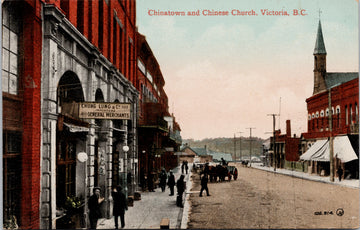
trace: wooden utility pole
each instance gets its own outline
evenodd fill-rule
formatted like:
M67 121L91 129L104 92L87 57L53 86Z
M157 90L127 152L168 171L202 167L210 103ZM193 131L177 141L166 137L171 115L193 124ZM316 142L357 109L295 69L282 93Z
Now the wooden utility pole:
M235 162L236 162L236 137L234 132L234 156L233 154L234 158Z
M276 135L275 134L275 125L276 121L275 117L280 115L278 114L268 114L268 116L272 116L273 118L273 153L274 167L274 171L276 171L276 165L277 163L275 151L275 143L276 145L275 139Z
M250 130L250 141L249 139L250 143L250 165L249 165L251 168L251 164L252 158L251 160L252 156L252 140L253 142L252 137L252 129L256 129L253 127L248 127L250 128L246 128Z
M240 135L239 139L240 145L240 151L239 149L240 153L240 162L242 158L242 154L241 150L242 152L241 143L241 133L244 133L242 132L238 132Z
M328 103L329 115L328 113L329 119L329 134L330 154L330 181L333 182L334 182L334 164L333 153L334 151L332 129L332 113L331 96L331 88L329 89L328 98Z

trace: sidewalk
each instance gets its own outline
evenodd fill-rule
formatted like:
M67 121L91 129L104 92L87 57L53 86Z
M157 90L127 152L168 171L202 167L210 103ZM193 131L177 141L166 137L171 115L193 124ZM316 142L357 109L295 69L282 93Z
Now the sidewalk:
M334 182L331 182L329 176L321 176L314 174L305 173L305 172L294 171L286 169L282 169L276 168L275 172L273 167L262 166L262 164L260 163L252 163L251 167L256 168L262 170L278 173L295 177L310 180L326 183L342 186L354 188L359 188L359 179L347 179L340 181L336 177Z
M190 173L193 164L189 164L189 169L188 174L185 174L185 179L187 187L184 200L184 208L180 208L176 206L176 186L174 190L175 194L174 196L169 196L170 190L167 186L165 192L161 192L161 188L156 188L154 192L141 192L141 201L134 201L134 207L129 207L125 214L125 229L160 229L160 223L163 218L170 218L170 229L181 228L183 229L187 227L187 221L189 208L188 197L188 192L191 188ZM106 218L99 219L97 229L114 229L114 217L110 219L104 219ZM181 172L180 166L172 170L176 181L180 178ZM119 226L120 224L120 217L119 219Z

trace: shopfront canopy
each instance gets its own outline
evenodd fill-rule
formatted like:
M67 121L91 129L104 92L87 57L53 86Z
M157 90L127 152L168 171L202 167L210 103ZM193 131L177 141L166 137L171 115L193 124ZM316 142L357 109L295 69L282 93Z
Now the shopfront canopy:
M329 162L330 160L330 151L329 140L317 140L301 157L300 155L300 160L310 161L318 161ZM358 158L352 146L348 137L346 136L339 136L335 137L333 142L334 150L334 154L333 156L339 159L343 162L347 162L358 159Z

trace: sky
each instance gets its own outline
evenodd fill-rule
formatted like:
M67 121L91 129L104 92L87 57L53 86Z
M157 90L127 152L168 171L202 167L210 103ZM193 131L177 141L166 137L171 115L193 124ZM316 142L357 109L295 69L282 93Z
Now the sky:
M145 36L160 66L165 82L164 88L169 100L169 109L174 115L181 128L182 139L192 138L196 140L207 138L243 136L248 137L252 128L252 136L267 138L272 135L273 125L272 114L281 114L276 119L276 128L285 134L285 121L290 118L292 133L298 136L307 130L307 117L306 98L312 96L313 88L313 55L317 30L320 16L327 56L327 72L358 72L359 61L358 32L358 0L227 0L137 0L137 21L138 31ZM199 12L199 16L180 16L154 15L152 11L182 11L186 13L190 11ZM253 11L258 15L236 16L231 14L233 10L246 11ZM229 11L227 16L206 16L206 11ZM262 15L263 10L286 12L290 15ZM302 11L304 15L293 15L294 10Z

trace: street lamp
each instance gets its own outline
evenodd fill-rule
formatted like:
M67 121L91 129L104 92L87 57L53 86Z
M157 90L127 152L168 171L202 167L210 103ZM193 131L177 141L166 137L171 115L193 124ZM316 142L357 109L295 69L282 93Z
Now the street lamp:
M123 185L126 197L127 198L128 193L127 195L128 190L127 185L127 153L129 150L129 146L125 145L124 145L122 149L123 149L124 153L123 170L124 168L123 179L123 183L124 183Z
M81 163L85 163L84 166L84 214L83 212L84 218L84 227L87 228L87 198L86 194L87 184L87 165L86 163L88 159L88 156L86 152L79 152L77 155L77 160Z

